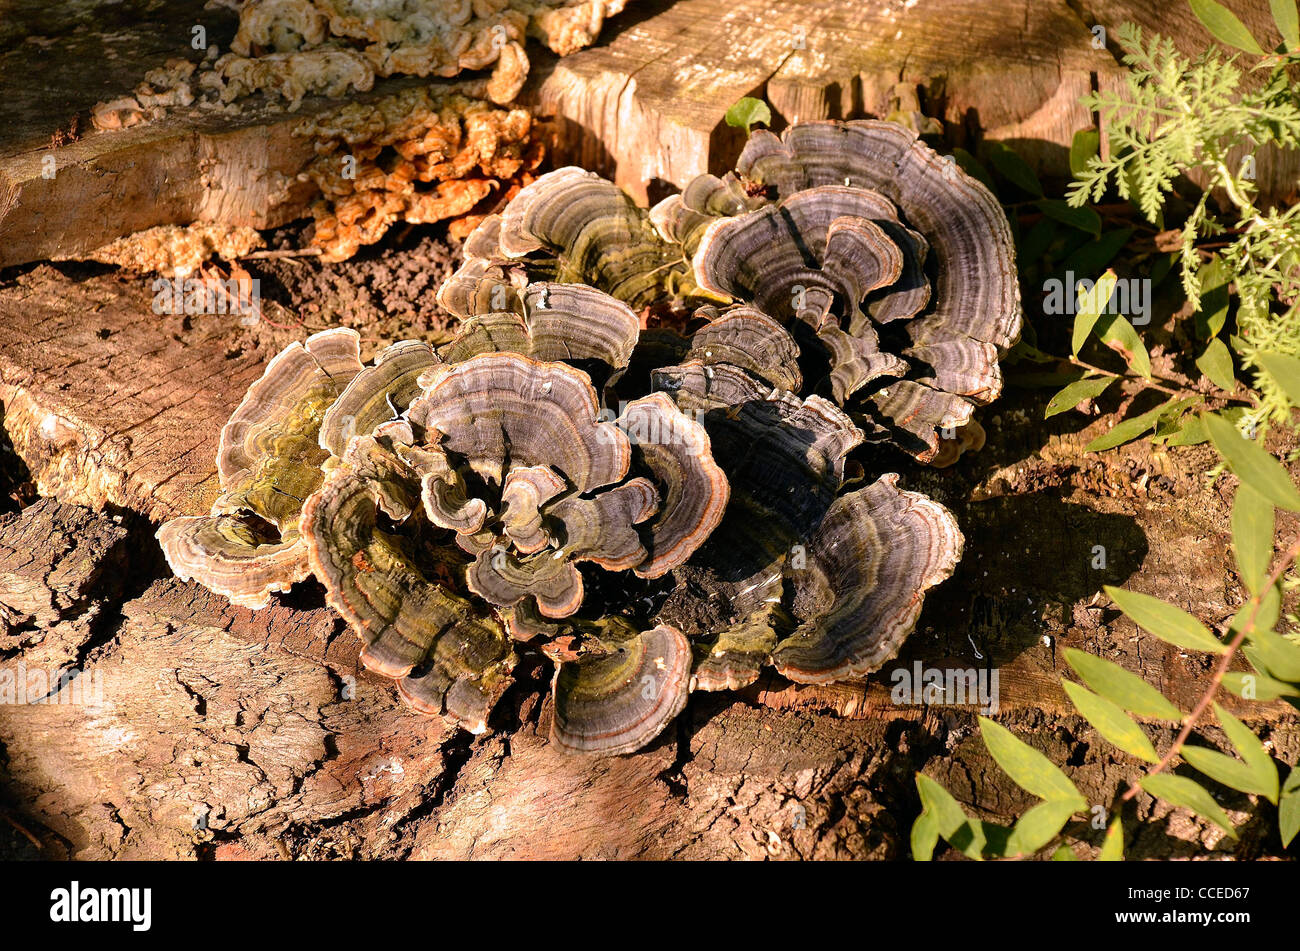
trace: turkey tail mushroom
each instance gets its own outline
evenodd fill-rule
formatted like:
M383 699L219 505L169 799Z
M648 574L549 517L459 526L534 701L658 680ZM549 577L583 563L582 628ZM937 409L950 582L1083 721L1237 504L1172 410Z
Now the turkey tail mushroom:
M510 638L493 617L451 591L439 577L448 577L453 569L424 554L418 536L392 529L411 520L419 505L418 482L415 473L373 437L356 437L342 462L327 474L322 488L306 502L302 525L313 572L325 587L327 600L364 642L360 657L366 668L399 681L399 690L415 709L449 716L472 732L483 732L489 710L507 686L514 659Z
M673 626L661 625L642 633L609 631L602 639L607 648L558 665L553 682L554 707L550 739L565 751L611 755L635 752L653 740L683 709L688 697L691 672L691 647L685 636Z
M928 590L951 575L962 554L963 538L949 510L924 496L898 489L897 476L889 473L870 486L840 497L833 503L807 547L805 568L789 572L794 588L792 611L802 623L776 649L771 659L779 673L799 683L827 683L867 674L893 657L915 624Z
M830 359L832 395L869 429L881 426L920 461L932 461L940 443L933 429L966 423L974 407L995 400L1003 386L998 357L1018 339L1022 320L1011 230L1000 205L984 186L920 141L912 130L887 121L858 120L801 123L778 135L755 130L738 160L735 176L744 195L774 194L776 204L714 218L698 241L692 262L701 288L752 304L785 323L795 316L812 327ZM700 201L686 201L693 189L710 196L731 194L723 179L701 175L674 204L665 204L655 217L666 232L691 240L708 218ZM899 253L902 265L893 273L890 247Z
M307 554L299 533L302 504L322 482L321 466L330 455L318 445L321 422L329 407L362 369L357 332L340 328L314 334L304 344L294 343L270 361L262 376L253 384L222 430L216 464L222 491L208 516L178 518L165 523L156 534L169 564L178 578L197 581L240 605L256 609L268 605L273 592L285 591L308 576Z

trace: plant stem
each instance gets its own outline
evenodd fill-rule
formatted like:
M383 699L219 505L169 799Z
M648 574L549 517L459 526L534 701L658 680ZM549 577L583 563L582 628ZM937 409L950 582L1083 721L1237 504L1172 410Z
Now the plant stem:
M1300 556L1300 536L1297 537L1279 560L1265 582L1250 599L1250 611L1245 622L1230 643L1217 668L1208 687L1193 710L1184 720L1184 725L1170 748L1163 757L1146 775L1151 776L1162 772L1179 753L1199 719L1211 703L1226 673L1236 652L1247 635L1253 632L1264 594L1274 586L1279 579ZM1141 789L1139 783L1133 782L1120 800L1127 801L1133 799Z
M1175 381L1154 377L1150 379L1143 377L1118 373L1101 368L1071 355L1067 360L1072 364L1084 369L1117 379L1131 380L1161 391L1171 396L1202 396L1206 395L1198 391L1182 387L1175 389L1154 381L1158 380L1171 384ZM1211 397L1225 401L1252 403L1256 400L1236 396L1216 386Z

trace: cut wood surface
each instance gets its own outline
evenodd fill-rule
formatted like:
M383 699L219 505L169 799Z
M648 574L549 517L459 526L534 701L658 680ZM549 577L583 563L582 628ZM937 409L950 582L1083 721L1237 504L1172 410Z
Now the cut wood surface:
M1066 175L1068 146L1075 131L1094 124L1077 99L1092 88L1114 89L1121 75L1112 31L1125 20L1168 34L1188 53L1202 48L1210 38L1180 3L957 0L733 0L640 0L606 25L600 44L561 59L531 47L532 73L520 100L554 119L553 159L603 172L646 203L704 171L727 169L744 140L722 120L728 107L744 95L766 96L778 123L917 111L943 119L950 143L975 147L981 139L1007 140L1043 173ZM35 34L0 34L0 266L79 254L147 226L205 221L265 228L303 215L312 187L295 179L311 155L310 142L292 132L303 118L338 106L319 97L306 99L297 114L252 99L226 114L179 108L161 120L118 132L90 133L70 145L51 147L53 131L97 102L130 93L149 69L174 56L200 57L189 45L192 25L205 25L209 42L226 49L236 23L231 11L184 0L133 17L114 10L110 29L90 30L85 23L105 14L94 0L59 0L38 13L22 5L17 19ZM1296 157L1265 151L1258 160L1259 183L1265 193L1290 193L1300 172ZM1275 35L1266 0L1242 0L1233 6L1260 38ZM382 80L363 99L390 94L412 80ZM60 7L73 27L55 32L50 21ZM1095 48L1093 26L1106 27L1108 44Z

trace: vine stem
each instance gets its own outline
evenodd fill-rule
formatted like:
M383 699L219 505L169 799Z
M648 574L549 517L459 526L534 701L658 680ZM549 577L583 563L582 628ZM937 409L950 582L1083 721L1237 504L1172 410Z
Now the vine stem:
M1170 748L1163 757L1145 776L1152 776L1162 772L1179 753L1199 719L1211 703L1238 649L1246 636L1254 630L1264 593L1271 589L1288 569L1300 556L1300 535L1298 535L1279 561L1264 583L1250 599L1250 611L1246 620L1227 647L1208 687L1193 710L1184 720L1184 725ZM1133 782L1121 798L1121 802L1133 799L1140 790L1139 782Z
M1255 402L1254 400L1236 396L1216 386L1213 393L1209 394L1186 388L1173 389L1156 380L1161 380L1165 383L1174 382L1163 378L1156 377L1148 378L1127 374L1115 373L1082 360L1075 356L1067 358L1070 363L1084 369L1117 379L1131 380L1161 391L1171 396L1208 396L1228 402Z

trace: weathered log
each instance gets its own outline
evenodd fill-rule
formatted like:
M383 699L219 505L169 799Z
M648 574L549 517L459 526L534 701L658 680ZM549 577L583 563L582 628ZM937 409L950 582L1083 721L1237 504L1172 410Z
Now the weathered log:
M1090 89L1115 89L1122 77L1113 30L1125 20L1170 35L1185 53L1203 49L1210 37L1186 8L1128 0L1096 9L1063 0L992 7L986 0L924 0L920 3L869 5L850 0L736 0L643 0L606 24L601 44L560 59L536 49L521 101L554 120L553 158L602 172L645 202L701 173L729 168L744 138L722 120L729 106L745 95L767 96L779 122L916 112L943 119L951 143L973 146L982 139L1007 140L1042 173L1067 175L1067 149L1075 131L1094 124L1077 100ZM79 254L148 226L198 221L265 228L302 216L313 187L296 179L311 154L310 142L292 131L303 119L339 105L310 96L296 114L252 99L228 115L178 107L164 119L120 132L94 133L57 148L50 144L55 129L98 101L129 93L146 71L170 57L202 55L189 47L192 25L205 25L209 42L225 46L234 31L233 15L226 9L205 9L202 0L184 0L113 32L66 32L0 48L0 266ZM1265 149L1257 161L1258 182L1266 196L1292 190L1300 159ZM1245 0L1233 6L1260 38L1275 35L1266 0ZM415 80L383 80L358 100L388 95ZM1108 31L1102 44L1090 29L1099 24ZM76 11L96 4L61 0Z

